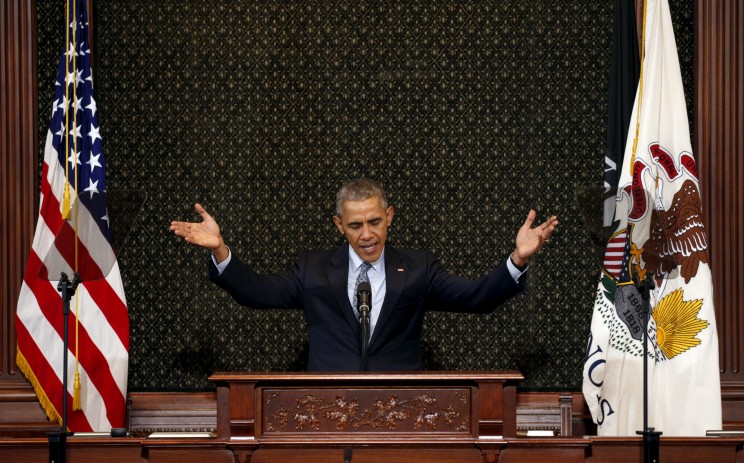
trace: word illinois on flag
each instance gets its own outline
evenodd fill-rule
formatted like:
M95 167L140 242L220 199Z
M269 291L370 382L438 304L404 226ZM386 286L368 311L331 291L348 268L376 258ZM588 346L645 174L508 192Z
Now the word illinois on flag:
M41 181L39 215L16 312L16 329L18 341L17 364L34 388L41 404L51 420L61 423L65 406L68 429L74 432L107 432L113 427L125 427L129 340L129 322L123 286L118 265L114 258L104 193L106 186L104 156L91 70L87 14L85 0L68 0L65 41L57 73L51 121L47 132ZM63 366L64 344L62 296L57 287L62 270L78 273L83 280L70 300L67 392L63 390Z
M668 436L704 436L707 430L721 429L721 400L717 337L707 239L701 207L697 168L691 148L688 121L676 44L667 0L647 0L645 8L644 55L616 199L617 203L613 225L614 233L607 246L603 273L598 286L583 374L583 393L601 435L610 436L634 435L643 429L643 361L648 363L648 425ZM648 326L643 326L642 300L631 278L643 279L650 271L655 284L650 296L651 314ZM643 330L649 334L649 355L643 358Z

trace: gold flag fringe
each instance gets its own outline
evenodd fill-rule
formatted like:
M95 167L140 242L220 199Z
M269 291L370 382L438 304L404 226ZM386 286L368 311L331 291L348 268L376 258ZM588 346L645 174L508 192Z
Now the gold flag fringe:
M50 421L55 422L61 425L62 421L61 417L37 379L27 361L19 349L17 348L16 363L22 373L28 380L32 386L39 401L41 406L45 411Z

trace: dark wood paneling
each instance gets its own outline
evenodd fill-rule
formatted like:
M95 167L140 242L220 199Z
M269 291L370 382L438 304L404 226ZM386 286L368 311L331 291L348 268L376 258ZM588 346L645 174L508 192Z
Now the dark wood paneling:
M369 448L356 448L351 451L351 460L355 463L408 463L416 461L427 461L441 463L464 463L469 462L478 463L483 461L482 453L474 448L456 448L434 449L404 448L391 449ZM251 455L250 463L273 463L277 462L312 463L325 461L332 462L344 462L344 448L335 449L304 449L300 451L296 449L259 449Z
M14 322L15 309L34 230L38 189L37 95L36 82L36 9L34 0L5 0L0 8L0 32L2 48L0 52L0 164L4 167L0 180L0 252L3 268L0 278L0 365L0 394L4 388L16 388L25 383L15 365L16 341Z
M724 398L741 400L744 389L743 363L744 345L744 320L742 316L744 281L744 241L741 234L744 212L744 161L742 157L744 125L744 5L738 0L698 0L696 4L695 38L696 42L695 113L695 150L699 161L700 183L709 234L717 321L719 335L721 376Z
M436 462L565 463L569 462L606 463L643 463L641 439L636 437L622 438L598 438L508 439L485 443L477 442L468 447L436 444L395 446L382 443L374 445L323 445L279 446L258 450L250 450L248 444L221 441L217 439L114 439L105 437L95 439L71 438L68 445L68 461L99 461L129 463L159 462L164 463L217 462L221 463L240 462L262 463L285 462L342 462L345 451L351 451L351 462L425 463ZM665 462L708 463L736 463L741 453L741 439L727 438L708 439L700 438L661 438L660 460ZM46 439L0 439L0 461L45 462L49 460Z
M143 449L138 441L120 441L115 443L110 441L103 443L100 439L96 442L88 438L87 442L69 442L66 457L68 462L95 462L118 463L144 463L148 461L142 457ZM45 440L38 439L36 440L24 440L0 442L0 461L7 462L41 463L50 461L49 451Z
M704 463L721 462L740 462L741 446L741 438L666 438L661 436L659 461L668 462ZM640 463L644 461L642 449L643 447L641 438L620 437L622 438L593 438L590 453L591 457L585 461L594 463Z

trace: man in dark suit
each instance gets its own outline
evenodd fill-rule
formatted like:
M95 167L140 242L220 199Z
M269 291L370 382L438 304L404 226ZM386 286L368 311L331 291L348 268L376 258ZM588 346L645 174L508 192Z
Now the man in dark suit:
M516 238L516 246L512 255L483 278L472 280L449 274L429 251L396 249L385 244L394 213L381 186L371 180L357 179L345 184L337 194L334 224L349 243L332 250L302 252L295 264L285 271L274 274L258 274L245 265L225 244L218 225L200 204L194 205L203 222L194 223L174 221L169 228L188 242L213 250L208 272L211 280L228 291L238 303L255 308L286 308L303 309L307 324L309 340L309 371L358 371L362 363L362 347L356 299L359 281L367 281L371 288L370 335L366 350L366 370L417 370L422 368L420 341L424 310L476 313L489 313L506 300L522 291L528 260L552 234L558 224L556 216L533 228L536 212L530 211Z

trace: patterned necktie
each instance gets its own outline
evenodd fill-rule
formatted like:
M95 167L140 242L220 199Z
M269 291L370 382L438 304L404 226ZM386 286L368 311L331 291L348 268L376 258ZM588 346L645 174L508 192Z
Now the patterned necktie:
M365 281L369 283L369 278L367 273L372 264L364 262L361 266L359 274L356 280L354 295L354 300L353 309L356 317L358 320L360 315L358 309L358 287L360 283Z

